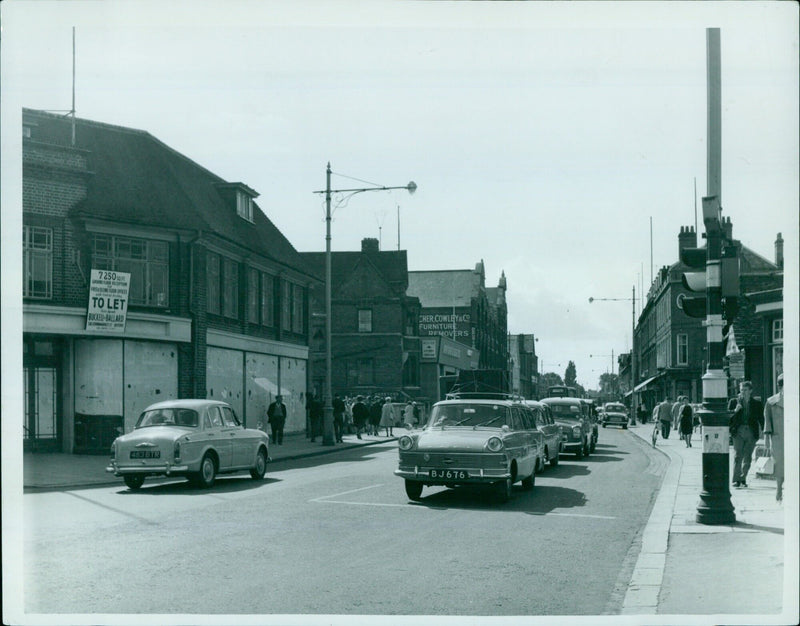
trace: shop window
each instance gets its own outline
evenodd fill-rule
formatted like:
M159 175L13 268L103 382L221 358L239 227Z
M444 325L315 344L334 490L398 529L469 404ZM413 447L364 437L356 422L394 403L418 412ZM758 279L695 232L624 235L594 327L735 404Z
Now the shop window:
M92 241L92 268L110 270L130 273L129 304L134 305L165 307L169 306L169 251L167 242L155 241L134 238L95 234Z
M53 244L52 229L40 227L23 226L23 297L47 299L52 299L52 266Z

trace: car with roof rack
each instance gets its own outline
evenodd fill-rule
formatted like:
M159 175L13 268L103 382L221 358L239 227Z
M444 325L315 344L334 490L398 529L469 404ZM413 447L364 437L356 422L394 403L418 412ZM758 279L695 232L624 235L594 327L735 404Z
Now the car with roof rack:
M478 392L474 393L450 393L446 399L435 404L423 429L401 437L398 442L399 462L395 475L404 479L406 494L411 500L420 501L423 488L427 486L444 486L450 488L469 486L484 486L492 490L501 502L511 499L513 484L520 481L524 490L534 489L536 471L541 461L542 449L542 434L537 430L530 410L518 396L497 392Z

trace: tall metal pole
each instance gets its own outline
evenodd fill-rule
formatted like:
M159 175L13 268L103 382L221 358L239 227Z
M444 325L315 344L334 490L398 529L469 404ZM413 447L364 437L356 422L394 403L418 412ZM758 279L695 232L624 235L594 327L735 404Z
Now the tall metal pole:
M76 141L75 114L76 112L75 103L75 84L76 66L75 43L75 27L73 27L72 32L72 85L72 105L71 109L72 125L71 145L74 146Z
M729 414L727 410L727 377L723 367L723 324L721 289L721 262L722 230L720 221L721 169L721 85L720 32L718 28L710 28L706 30L707 36L708 139L707 168L708 197L703 197L703 215L707 241L706 264L706 316L708 367L702 378L703 408L701 415L703 426L703 449L702 468L703 488L697 508L696 522L704 524L725 524L735 522L734 508L730 500L729 473Z
M635 291L635 284L632 288L632 331L631 354L630 372L631 380L631 414L629 417L629 422L632 426L636 424L637 405L635 390L634 392L636 378L635 369L636 360L635 343L635 327L636 323L635 314L635 304L636 300Z
M334 445L332 393L332 325L331 278L331 167L328 161L326 173L326 232L325 299L326 315L325 319L326 337L326 379L324 397L323 426L323 445Z

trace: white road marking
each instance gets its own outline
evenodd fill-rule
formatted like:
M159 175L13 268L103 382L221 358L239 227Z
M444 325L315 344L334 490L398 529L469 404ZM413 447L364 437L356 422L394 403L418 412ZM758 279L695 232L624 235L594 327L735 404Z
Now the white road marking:
M328 501L328 499L362 491L379 487L383 486L383 484L378 484L339 493L321 497L310 500L310 502Z

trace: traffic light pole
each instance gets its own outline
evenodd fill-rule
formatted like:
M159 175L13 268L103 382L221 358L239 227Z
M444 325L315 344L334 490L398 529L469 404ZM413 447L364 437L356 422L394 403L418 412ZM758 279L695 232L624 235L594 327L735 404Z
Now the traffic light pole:
M726 524L735 522L734 508L730 500L729 475L729 413L727 409L727 376L723 368L724 349L723 338L724 319L722 309L721 261L722 236L717 197L703 198L707 245L706 273L707 285L706 297L707 309L705 324L707 333L708 367L702 378L703 398L703 408L700 412L702 422L703 444L702 473L703 487L697 509L696 522L703 524Z

